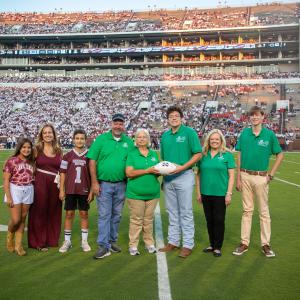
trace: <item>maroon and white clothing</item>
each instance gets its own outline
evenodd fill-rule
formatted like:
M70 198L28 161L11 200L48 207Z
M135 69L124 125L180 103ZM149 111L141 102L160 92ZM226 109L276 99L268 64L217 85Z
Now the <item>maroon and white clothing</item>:
M16 156L17 157L12 157L7 160L3 169L3 171L11 174L10 181L13 184L19 186L31 185L34 179L33 170L33 166L28 163L28 162L23 160Z
M89 159L86 156L88 151L86 150L80 153L79 153L74 149L64 155L60 167L60 172L66 174L65 182L65 186L66 194L88 195L90 188L91 183L90 182L90 176L88 166Z
M54 183L55 175L53 175L37 171L35 176L34 195L34 201L30 208L28 223L28 244L30 248L57 247L58 245L59 237L61 229L61 223L62 203L59 199L59 191L56 183ZM36 168L39 169L56 174L58 173L61 162L61 156L59 153L54 157L48 157L43 153L39 153L36 159Z

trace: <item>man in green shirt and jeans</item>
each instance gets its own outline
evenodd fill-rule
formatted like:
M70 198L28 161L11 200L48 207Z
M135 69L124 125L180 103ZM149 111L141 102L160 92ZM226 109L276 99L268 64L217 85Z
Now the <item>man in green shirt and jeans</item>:
M164 177L163 183L166 206L169 218L168 235L168 245L158 250L162 252L169 252L178 248L181 243L181 234L182 236L182 248L179 256L185 258L190 255L194 246L194 223L192 202L192 198L194 187L194 174L192 168L194 164L200 160L202 150L198 136L195 130L182 124L183 112L179 107L172 106L167 109L168 122L171 128L163 134L161 141L161 159L177 164L176 170L169 175Z
M260 107L255 106L249 111L252 128L245 128L239 137L236 148L238 152L237 163L237 179L236 184L237 190L242 192L243 208L243 212L241 226L241 243L233 252L234 255L241 255L247 251L249 246L250 240L252 217L254 209L254 198L256 197L258 203L260 222L262 251L266 257L274 257L276 253L270 248L271 226L271 222L268 203L268 196L269 184L276 172L283 158L283 155L278 140L273 131L262 126L264 118L264 113ZM268 171L269 165L269 159L272 154L277 156L275 162L270 171Z
M126 182L125 165L128 153L133 149L133 141L123 133L125 129L124 125L125 117L121 114L116 114L112 117L111 130L98 136L90 148L87 156L90 160L89 165L91 177L91 186L93 193L97 196L98 220L98 234L97 243L99 247L94 256L95 260L109 256L113 252L121 252L121 248L117 245L118 229L121 218L121 214L125 199Z

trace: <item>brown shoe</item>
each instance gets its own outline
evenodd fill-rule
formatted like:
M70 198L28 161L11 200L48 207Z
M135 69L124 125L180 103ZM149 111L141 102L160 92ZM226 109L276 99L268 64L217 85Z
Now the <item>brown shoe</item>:
M8 252L12 253L13 251L14 253L15 244L14 240L15 238L15 233L13 233L9 231L7 231L7 248Z
M191 255L192 251L191 249L183 247L180 252L179 257L184 258L185 258Z
M25 256L26 254L26 253L23 247L22 242L23 237L23 233L19 232L16 232L15 235L15 251L17 254L17 255L21 256Z
M159 252L171 252L171 251L179 249L178 247L172 244L168 243L165 247L159 249Z
M244 253L248 251L248 246L242 243L231 253L234 255L235 255L239 256L244 254Z
M275 257L275 253L274 252L269 245L265 244L267 245L262 246L262 251L266 257L270 258L271 257Z

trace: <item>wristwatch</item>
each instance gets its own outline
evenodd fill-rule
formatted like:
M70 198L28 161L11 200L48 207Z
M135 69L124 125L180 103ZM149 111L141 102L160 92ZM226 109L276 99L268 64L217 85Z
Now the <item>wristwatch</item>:
M266 175L268 176L269 180L273 180L274 176L273 176L270 174Z

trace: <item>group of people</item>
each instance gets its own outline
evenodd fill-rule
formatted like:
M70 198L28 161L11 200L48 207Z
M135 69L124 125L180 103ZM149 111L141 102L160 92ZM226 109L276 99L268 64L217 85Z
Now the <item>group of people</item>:
M75 75L47 74L23 73L14 73L0 76L0 83L23 83L64 82L110 82L143 81L185 81L208 80L234 80L238 79L242 80L251 79L259 79L298 78L300 77L300 73L296 72L270 72L250 73L250 74L241 72L237 73L229 72L224 73L220 73L186 74L182 75L166 73L162 75L156 74L147 75L137 74L130 75L118 74L111 75L97 74Z
M170 11L172 10L156 9L142 12L128 11L113 12L113 11L99 13L95 12L69 13L61 12L57 13L41 14L35 12L31 13L1 13L0 33L5 34L17 33L18 34L40 34L82 32L80 33L103 32L138 31L156 31L167 30L215 28L236 27L255 25L268 25L294 23L297 19L299 13L296 6L292 9L281 4L273 3L268 10L266 6L261 10L259 5L250 7L234 8L230 7L211 9L196 9L198 8Z
M88 240L88 212L90 203L96 196L98 213L98 225L97 250L93 258L100 259L122 251L118 243L118 234L122 211L126 197L130 213L129 234L129 254L135 256L140 254L138 246L141 231L146 250L152 254L157 252L153 235L153 225L154 211L160 196L161 185L159 180L160 172L156 166L160 160L157 153L151 149L149 132L143 128L136 131L134 142L125 133L125 116L120 113L113 115L110 125L111 129L97 137L87 151L85 144L87 136L83 129L74 130L73 139L74 148L64 155L59 145L54 127L49 124L44 125L40 131L35 145L28 139L23 139L18 143L15 153L4 165L4 184L5 200L9 208L10 214L7 237L7 250L22 256L26 254L22 244L22 239L26 217L29 210L28 233L28 246L41 251L47 251L49 247L58 247L61 228L61 211L63 201L66 214L64 229L64 240L58 252L68 252L72 245L71 240L72 226L75 210L79 210L81 220L82 248L86 253L91 250ZM194 245L195 230L192 200L195 183L197 199L203 205L209 238L209 244L203 251L220 258L224 237L226 207L230 204L234 186L234 170L237 165L236 189L242 192L243 212L241 230L241 244L233 251L233 255L243 255L249 248L252 217L255 198L257 198L260 218L262 252L267 257L276 256L270 245L271 230L268 197L269 184L283 159L283 155L275 134L263 126L264 113L260 107L254 106L249 112L251 127L243 129L236 146L238 153L236 165L232 153L227 149L223 133L219 129L214 129L208 133L202 146L195 130L183 124L183 112L179 106L170 106L167 110L167 121L170 128L161 137L161 159L175 164L175 170L162 178L162 185L168 217L168 243L157 251L170 252L180 248L179 257L185 258L191 255ZM269 159L272 154L276 155L275 163L269 170ZM199 168L196 176L192 170L195 165Z
M258 85L254 93L250 92L248 84L240 87L232 86L218 89L224 96L218 96L219 105L215 113L211 113L206 100L211 100L217 88L209 87L202 88L193 92L191 89L186 90L179 87L175 88L157 86L153 87L81 87L75 88L71 87L33 88L1 88L0 99L0 113L2 117L0 121L0 133L2 137L3 148L11 143L4 144L4 137L11 138L19 136L21 132L32 140L37 136L39 129L39 124L48 123L54 124L60 141L60 145L68 149L72 141L71 137L74 129L80 127L84 118L84 126L89 140L108 130L110 122L109 116L116 110L123 114L126 118L126 129L129 136L133 136L138 128L148 128L151 138L157 140L167 126L167 121L164 117L168 103L176 103L184 110L184 118L188 125L194 128L200 137L214 128L219 128L227 138L231 136L237 137L247 121L244 114L245 100L254 104L256 98L267 97L273 101L280 98L278 94L274 95L275 87ZM277 118L270 116L265 118L266 125L276 133L280 132ZM294 140L299 129L288 122L287 126L292 134L289 139ZM142 101L147 101L148 108L144 109L140 105ZM48 103L56 103L55 107ZM195 102L195 96L200 100ZM101 120L95 124L95 119ZM249 91L246 97L245 91Z

